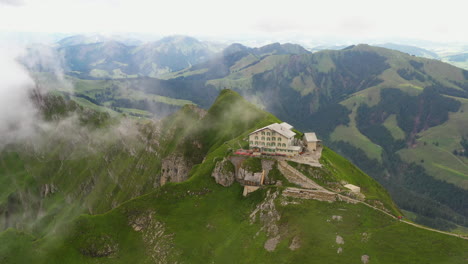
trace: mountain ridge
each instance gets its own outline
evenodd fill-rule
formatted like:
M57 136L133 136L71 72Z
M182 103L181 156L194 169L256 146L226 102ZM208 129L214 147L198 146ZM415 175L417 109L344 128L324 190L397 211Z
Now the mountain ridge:
M172 263L176 262L204 263L208 260L218 262L248 263L254 260L263 263L282 263L292 261L333 261L337 263L348 263L350 259L358 261L364 258L383 263L393 263L397 259L407 262L422 261L462 263L466 257L466 240L412 227L364 205L342 202L330 203L284 196L282 192L288 187L277 185L266 186L246 197L242 197L242 186L236 183L227 188L217 184L211 175L216 164L232 153L234 145L245 145L244 137L251 131L279 120L274 116L255 107L233 91L223 89L207 113L195 111L194 106L187 106L163 122L166 129L159 130L147 124L144 128L151 133L170 135L175 130L181 133L162 145L153 141L149 146L170 151L157 152L166 157L171 153L188 154L194 158L196 164L190 171L188 179L182 182L169 182L147 193L123 202L100 214L81 214L57 226L52 233L39 238L12 228L0 233L0 261L9 263L28 262L35 263L92 263L96 261L111 263L126 263L130 261ZM319 170L306 166L297 168L305 172L312 172L327 185L344 179L360 185L367 201L382 205L392 214L400 214L382 186L337 154L326 147L322 156L323 169ZM148 162L134 161L136 170L146 170L145 165L157 163L157 158L150 154ZM117 190L112 188L100 193L104 196L111 193L126 192L123 188ZM63 193L63 189L44 198L50 199ZM155 138L148 135L140 138L144 142ZM311 247L315 250L316 254L310 254ZM189 120L194 126L185 126ZM23 254L17 254L18 249L22 250ZM434 250L434 242L439 246Z

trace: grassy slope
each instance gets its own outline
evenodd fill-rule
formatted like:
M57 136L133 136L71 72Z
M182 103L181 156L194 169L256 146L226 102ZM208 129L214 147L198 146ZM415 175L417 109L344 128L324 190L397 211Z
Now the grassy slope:
M279 221L281 241L274 252L269 253L262 247L267 239L265 232L256 234L262 225L258 220L251 225L249 216L254 208L266 195L266 189L258 191L245 198L241 196L242 188L237 183L228 188L217 185L210 176L216 161L230 152L230 148L243 140L249 131L278 120L267 113L257 110L230 91L223 91L204 119L197 124L197 129L188 131L199 135L209 133L204 142L209 150L203 163L193 167L190 180L178 184L170 183L151 193L129 201L102 215L83 215L40 240L35 240L27 234L10 231L0 233L0 256L8 263L34 262L39 263L151 263L165 256L165 262L194 263L218 262L227 263L257 263L313 262L340 263L359 262L361 255L368 254L373 263L462 263L467 256L467 241L419 229L398 222L379 212L362 205L299 200L296 204L286 205L280 201L291 200L282 197L274 202L281 217ZM370 186L364 190L371 198L380 199L395 212L392 202L382 187L341 157L326 148L322 160L336 177L361 186ZM134 217L141 217L151 215L153 220L139 233L129 225ZM92 252L111 244L116 250L108 257L92 257L81 252ZM301 247L293 252L288 248L294 236L299 237ZM345 244L337 245L334 240L338 234L344 238ZM344 217L342 221L330 220L334 214ZM186 111L179 119L184 121L190 112ZM267 187L272 191L281 191L282 187ZM338 246L343 247L343 253L336 254ZM246 122L249 128L238 124L242 121ZM147 240L148 234L152 234L153 240ZM24 253L17 255L18 248Z
M205 263L209 261L227 263L282 263L296 261L306 263L317 262L349 263L351 258L359 262L361 255L369 255L373 263L463 263L468 245L467 241L419 229L398 222L379 212L362 205L355 205L343 203L327 203L315 201L300 201L296 204L284 205L280 202L284 197L276 202L277 209L281 216L279 223L282 231L282 240L274 252L268 253L262 248L267 238L263 232L255 235L262 225L257 221L253 224L249 224L249 215L265 195L266 190L261 190L244 199L241 194L242 188L236 184L228 188L224 188L214 183L209 174L214 165L212 161L215 157L224 156L228 148L224 145L208 155L206 161L193 170L193 175L187 182L167 185L155 192L128 202L106 214L93 216L83 216L73 222L63 242L47 249L53 253L46 255L48 263L93 263L98 260L102 263L126 263L130 260L141 263L151 263L151 250L146 243L142 234L135 231L128 225L131 216L153 212L157 221L163 224L165 233L170 234L171 257L169 262L177 261L183 263ZM99 240L102 236L119 244L119 250L111 257L98 259L81 255L79 251L95 246L92 241ZM330 151L326 151L324 155L326 159L341 168L349 165L345 160ZM288 248L294 236L299 236L301 247L293 252ZM337 245L335 241L337 234L344 238L345 245ZM201 195L191 195L190 192L197 192L201 190L209 190ZM342 221L331 220L333 215L339 215L343 217ZM336 254L338 247L343 247L343 254ZM33 246L42 248L42 241ZM272 192L278 187L270 187Z
M468 117L466 113L468 112L468 99L456 98L463 104L458 113L449 113L449 120L443 124L429 129L420 133L420 137L418 138L416 147L399 151L399 154L404 158L411 161L417 162L426 168L426 170L437 178L442 179L462 187L468 190L468 160L466 157L454 156L453 150L461 148L460 142L462 137L468 137ZM437 141L438 145L434 145ZM424 160L423 164L420 160Z
M403 159L421 164L427 170L429 174L438 179L442 179L466 189L468 188L468 159L461 157L453 156L452 151L461 147L459 143L462 136L466 136L468 120L466 114L468 110L466 99L453 97L463 103L459 112L449 114L450 118L446 123L429 129L420 133L417 146L410 149L403 149L398 152ZM389 56L387 62L394 67L384 72L381 76L385 81L378 85L356 93L341 103L351 110L355 110L362 102L371 106L378 103L380 90L386 87L395 87L411 95L417 95L423 90L422 86L429 85L427 81L423 83L417 80L408 81L401 78L395 71L399 68L411 68L407 61L407 55L399 56ZM355 111L349 115L351 121L349 126L338 126L331 135L331 140L335 141L342 140L364 150L369 158L376 158L381 161L380 152L375 151L381 148L359 132L354 121ZM454 71L452 66L422 58L411 57L411 59L424 64L424 70L451 88L453 84L447 84L445 80L450 79L460 81L461 77L458 71ZM404 136L395 121L392 115L385 121L384 126L389 130L395 139L400 139ZM434 146L431 142L438 142L440 146Z
M32 146L28 144L13 146L0 152L0 227L14 226L39 236L82 213L100 213L105 212L123 202L152 190L159 185L159 175L161 160L180 139L169 135L159 135L159 128L149 121L138 122L123 118L118 122L114 119L107 121L104 127L90 128L78 123L68 115L81 117L75 113L67 115L65 119L49 125L58 129L50 129ZM172 132L177 128L179 132L184 132L179 128L187 124L185 118L179 119L175 118L173 123L165 123L165 128ZM45 195L45 189L54 191ZM165 139L171 136L171 142ZM193 113L191 119L196 120Z

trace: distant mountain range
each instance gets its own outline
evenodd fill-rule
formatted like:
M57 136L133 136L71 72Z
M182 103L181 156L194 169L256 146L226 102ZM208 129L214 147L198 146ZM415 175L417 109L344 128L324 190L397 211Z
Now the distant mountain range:
M174 36L166 37L154 42L142 43L138 40L110 37L105 37L100 35L86 36L78 35L62 39L53 47L48 47L47 54L54 58L64 68L66 73L76 77L92 79L125 78L142 76L157 77L173 71L177 71L207 60L222 49L219 45L198 41L197 39L185 36ZM46 68L37 58L44 56L43 49L38 49L36 44L29 48L25 61L37 61L35 65L27 65L34 70L40 70Z

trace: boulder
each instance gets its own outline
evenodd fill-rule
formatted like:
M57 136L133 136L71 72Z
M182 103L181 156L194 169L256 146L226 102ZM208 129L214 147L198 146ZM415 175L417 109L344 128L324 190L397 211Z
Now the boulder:
M231 186L235 179L235 174L234 165L229 160L225 159L217 162L215 167L212 173L212 177L214 177L217 183L226 187Z

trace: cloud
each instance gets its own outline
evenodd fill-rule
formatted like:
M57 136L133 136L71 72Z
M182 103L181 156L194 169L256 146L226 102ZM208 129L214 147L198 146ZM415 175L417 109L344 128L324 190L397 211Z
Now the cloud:
M0 80L0 149L6 145L17 140L23 140L30 137L34 132L36 128L37 112L30 98L31 92L35 86L34 82L22 65L17 60L18 55L21 54L21 50L13 47L0 47L0 70L3 74Z
M24 5L24 1L22 0L0 0L0 5L17 6L19 6Z

